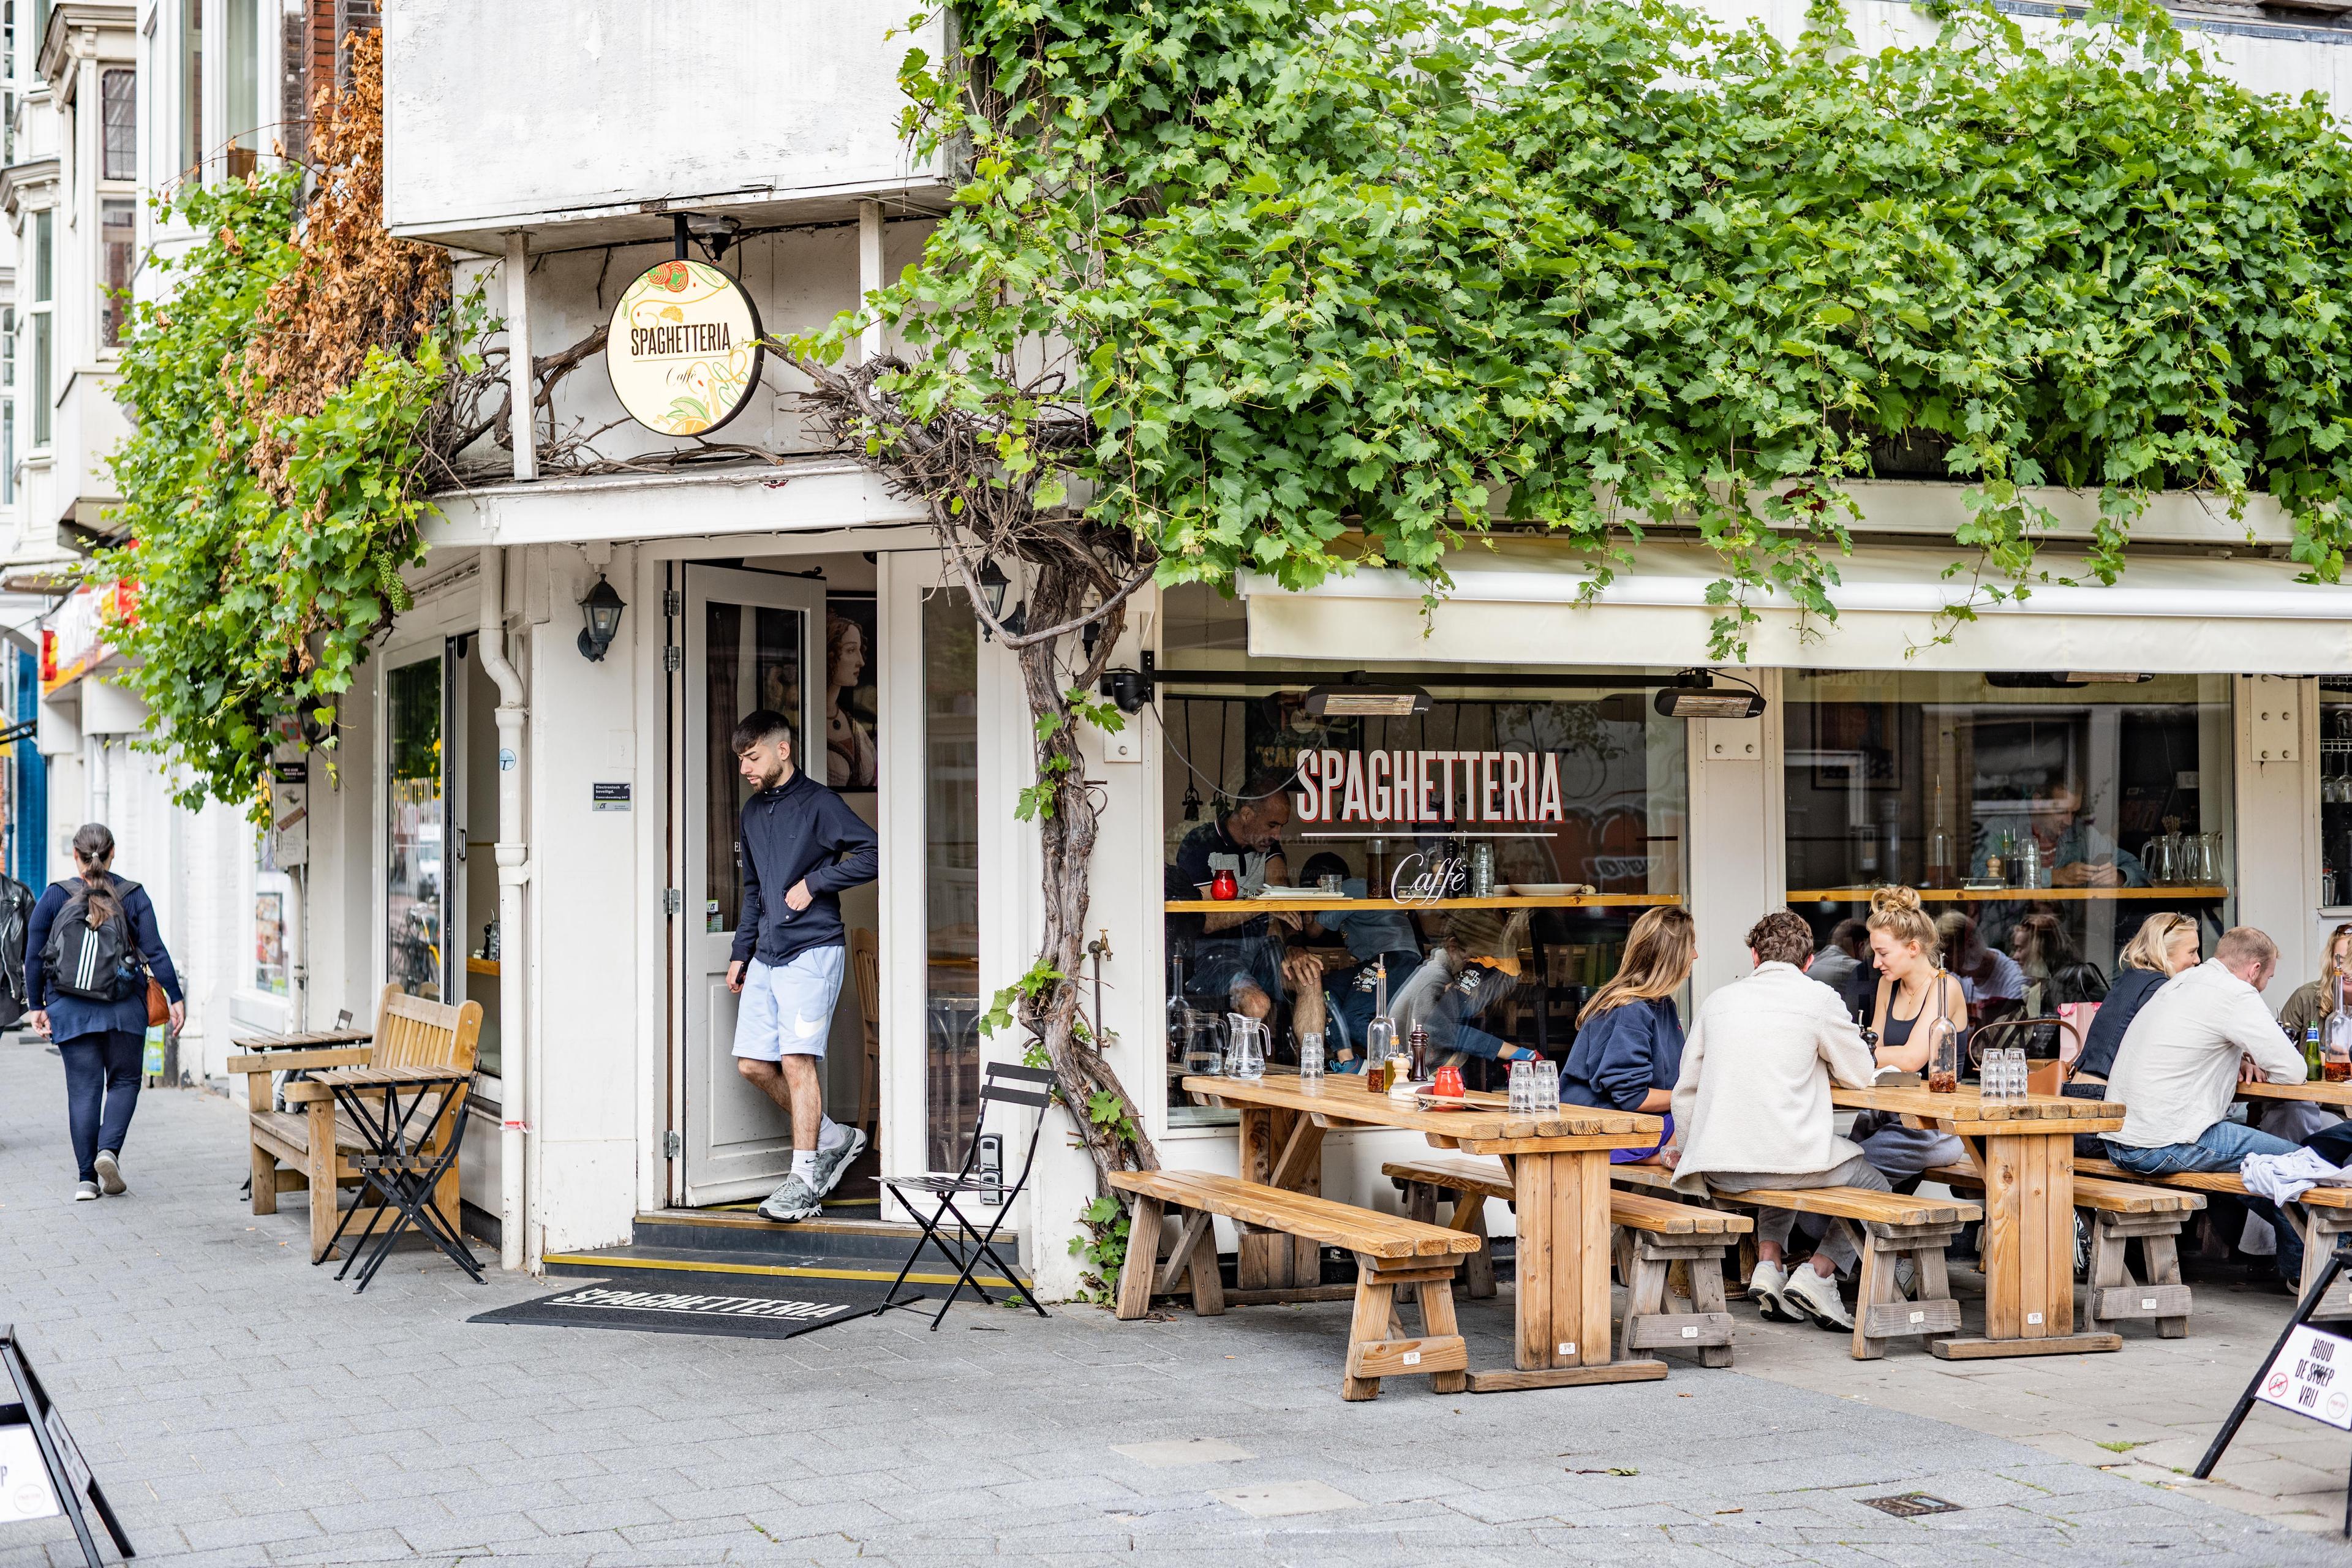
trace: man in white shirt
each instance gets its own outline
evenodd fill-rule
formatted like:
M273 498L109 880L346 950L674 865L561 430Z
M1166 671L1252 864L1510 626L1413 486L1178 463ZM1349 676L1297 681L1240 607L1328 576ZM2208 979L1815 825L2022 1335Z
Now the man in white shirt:
M2222 934L2211 960L2174 976L2147 1000L2127 1030L2108 1082L2106 1099L2122 1101L2127 1110L2122 1129L2105 1138L2115 1164L2136 1174L2155 1176L2197 1172L2236 1172L2247 1155L2292 1153L2297 1145L2228 1118L2243 1060L2269 1082L2302 1082L2306 1069L2301 1052L2288 1041L2259 994L2277 967L2276 944L2259 929L2240 926ZM2245 1205L2271 1223L2277 1237L2277 1268L2290 1284L2300 1282L2301 1241L2268 1200L2249 1195Z

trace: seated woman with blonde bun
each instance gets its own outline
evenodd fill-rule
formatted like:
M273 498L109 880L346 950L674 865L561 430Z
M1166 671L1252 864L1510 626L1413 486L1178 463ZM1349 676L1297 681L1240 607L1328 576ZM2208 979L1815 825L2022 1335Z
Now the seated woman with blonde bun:
M1873 1053L1879 1068L1926 1074L1938 1034L1947 1028L1956 1036L1965 1034L1969 1021L1963 986L1941 964L1937 924L1923 911L1917 893L1909 888L1889 887L1874 890L1867 923L1869 943L1880 974L1869 1026L1877 1037ZM1856 1129L1854 1135L1868 1161L1894 1184L1912 1180L1935 1165L1965 1163L1965 1153L1956 1136L1935 1130L1908 1128L1889 1118Z

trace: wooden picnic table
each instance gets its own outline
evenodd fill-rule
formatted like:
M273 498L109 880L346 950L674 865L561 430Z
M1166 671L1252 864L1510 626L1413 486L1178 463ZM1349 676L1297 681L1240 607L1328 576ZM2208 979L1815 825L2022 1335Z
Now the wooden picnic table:
M2289 1083L2256 1082L2240 1082L2236 1087L2237 1098L2251 1100L2297 1100L2319 1104L2352 1116L2352 1082L2307 1081Z
M1921 1088L1832 1089L1832 1102L1841 1108L1895 1113L1912 1126L1933 1125L1958 1136L1984 1183L1983 1261L1986 1321L1983 1336L1931 1341L1931 1352L1945 1360L2119 1350L2121 1336L2111 1332L2074 1333L2074 1135L2113 1131L2121 1128L2124 1108L2120 1103L2053 1096L2030 1096L2021 1100L1986 1101L1972 1088L1944 1095Z
M338 1028L286 1035L268 1035L233 1038L231 1045L239 1051L258 1051L275 1049L328 1047L370 1043L375 1035L373 1029Z
M1468 1372L1468 1389L1475 1393L1664 1378L1667 1364L1655 1359L1612 1360L1610 1151L1654 1144L1663 1130L1660 1117L1570 1105L1538 1116L1511 1114L1499 1095L1465 1095L1469 1111L1423 1111L1412 1101L1369 1092L1361 1078L1345 1074L1306 1084L1294 1074L1269 1073L1260 1079L1188 1076L1181 1086L1202 1102L1240 1110L1241 1177L1295 1191L1314 1191L1319 1184L1319 1150L1324 1132L1333 1126L1389 1127L1421 1132L1436 1148L1501 1156L1516 1188L1517 1273L1514 1368ZM1319 1285L1319 1256L1315 1244L1280 1234L1255 1232L1242 1240L1234 1300L1293 1298Z

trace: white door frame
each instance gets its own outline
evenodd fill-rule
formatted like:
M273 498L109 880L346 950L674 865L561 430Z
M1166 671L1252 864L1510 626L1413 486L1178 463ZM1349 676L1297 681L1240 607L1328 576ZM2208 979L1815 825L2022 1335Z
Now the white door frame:
M708 759L709 713L702 676L704 608L712 602L788 610L802 616L800 714L793 715L803 752L810 752L817 728L824 641L825 585L822 580L688 563L683 570L681 739L678 752L681 959L678 991L679 1031L684 1068L677 1114L682 1139L680 1179L688 1204L719 1204L763 1194L790 1169L790 1121L717 1061L719 1034L731 1033L734 1007L711 984L727 965L720 939L704 929L708 897L707 841L695 831L708 807L697 777L697 760ZM724 1095L744 1095L755 1119L781 1122L781 1136L733 1141L723 1152L714 1138L713 1110ZM698 994L714 999L710 1016L694 1005Z

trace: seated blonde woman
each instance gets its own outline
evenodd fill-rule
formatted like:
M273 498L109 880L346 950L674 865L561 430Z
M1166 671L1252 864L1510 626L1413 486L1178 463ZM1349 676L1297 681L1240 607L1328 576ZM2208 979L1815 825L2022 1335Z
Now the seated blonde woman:
M1965 987L1941 965L1937 927L1924 912L1916 891L1892 886L1875 890L1867 924L1869 944L1881 976L1873 1004L1870 1026L1877 1037L1873 1053L1877 1068L1926 1074L1939 1035L1964 1036L1969 1023ZM1937 1130L1909 1128L1892 1118L1870 1118L1853 1129L1866 1159L1893 1183L1911 1182L1936 1165L1965 1162L1966 1153L1956 1136Z

